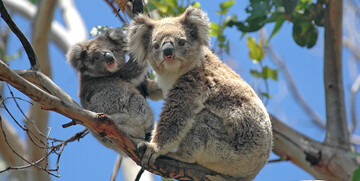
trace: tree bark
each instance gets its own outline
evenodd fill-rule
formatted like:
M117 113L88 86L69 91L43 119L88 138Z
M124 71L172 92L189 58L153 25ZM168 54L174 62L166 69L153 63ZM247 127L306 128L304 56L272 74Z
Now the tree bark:
M342 28L343 6L343 0L329 0L326 5L325 24L325 39L324 62L324 81L326 104L326 134L325 143L329 145L341 148L350 151L351 147L350 142L346 116L346 108L344 98L342 66Z

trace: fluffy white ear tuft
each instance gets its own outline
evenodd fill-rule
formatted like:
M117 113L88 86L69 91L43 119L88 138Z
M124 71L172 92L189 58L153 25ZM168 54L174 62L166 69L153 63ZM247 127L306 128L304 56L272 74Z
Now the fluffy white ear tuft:
M209 19L206 13L203 11L197 8L190 6L189 6L184 13L180 16L180 20L187 28L187 29L192 37L192 38L197 39L204 45L208 47L210 40L208 36L209 30Z
M128 34L129 32L127 43L128 41L128 45L127 49L131 56L133 56L135 60L143 63L145 61L147 54L147 52L149 49L151 39L151 35L153 27L153 21L145 15L141 14L142 15L139 15L133 20L128 29Z
M83 49L80 45L76 44L68 51L66 55L68 63L70 63L70 65L76 69L76 70L81 71L83 67L82 64L82 60L83 56L86 52L85 53Z

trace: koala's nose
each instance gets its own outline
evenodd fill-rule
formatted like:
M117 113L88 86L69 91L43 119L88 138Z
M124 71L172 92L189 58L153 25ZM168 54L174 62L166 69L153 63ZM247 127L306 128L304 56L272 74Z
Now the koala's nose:
M104 55L104 57L107 63L109 64L114 62L115 58L112 53L106 52Z
M172 43L168 42L166 42L163 46L162 50L164 55L167 57L171 57L174 53L174 45L173 47Z

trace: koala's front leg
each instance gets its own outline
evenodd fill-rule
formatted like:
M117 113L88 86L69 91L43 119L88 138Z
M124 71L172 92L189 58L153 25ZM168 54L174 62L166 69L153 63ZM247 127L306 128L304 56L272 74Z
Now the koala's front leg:
M156 158L171 151L176 151L182 140L188 134L196 120L193 120L194 116L203 108L203 103L205 99L204 86L199 80L200 78L193 75L187 75L178 80L177 82L169 92L166 99L160 118L154 131L152 140L148 143L140 143L137 148L146 150L142 159L142 166L151 165L155 162Z

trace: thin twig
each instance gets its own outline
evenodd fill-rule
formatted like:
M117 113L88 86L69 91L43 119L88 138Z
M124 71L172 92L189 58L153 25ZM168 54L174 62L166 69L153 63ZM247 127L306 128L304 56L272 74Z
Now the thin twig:
M0 11L2 19L6 22L14 34L18 37L22 44L27 54L31 65L31 69L35 70L39 70L40 68L36 55L30 43L26 37L23 33L14 22L10 16L4 5L4 4L3 0L0 0Z
M113 11L116 15L118 18L119 16L119 18L123 24L127 24L126 23L125 21L119 13L119 10L114 6L113 1L107 0L104 1L111 7Z
M10 84L6 84L11 96L13 99L17 107L26 120L27 121L31 123L34 127L38 134L44 138L46 138L46 136L41 132L33 121L29 119L23 111L22 109L15 98L15 97L9 85ZM30 102L31 106L32 105L34 104ZM35 134L31 132L34 136L35 136ZM41 141L41 139L38 140Z

